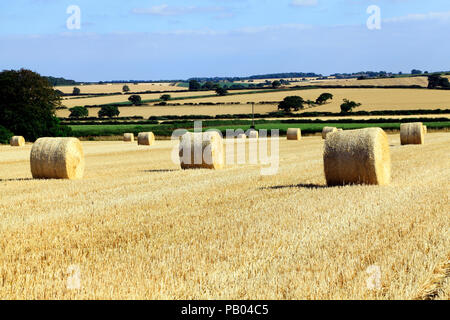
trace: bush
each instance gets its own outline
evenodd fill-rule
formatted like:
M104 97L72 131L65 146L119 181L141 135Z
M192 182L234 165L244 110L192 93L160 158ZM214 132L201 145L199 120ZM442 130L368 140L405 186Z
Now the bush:
M136 106L140 106L142 103L142 101L141 96L137 95L131 95L128 99L132 104Z
M80 118L87 117L89 116L89 112L87 108L83 106L78 106L76 107L71 108L68 110L72 112L70 113L69 117L72 118Z
M165 95L161 95L160 99L164 101L167 101L171 99L171 95L167 94L163 94Z
M104 107L103 105L98 113L98 116L101 118L106 117L111 118L116 117L120 115L120 112L118 107L113 105L105 105Z
M123 92L129 92L130 90L129 86L128 85L124 85L122 89Z
M341 111L342 113L346 113L350 112L355 108L361 106L361 103L357 103L353 101L349 101L348 99L343 99L344 103L341 104Z
M0 143L3 144L9 144L11 138L14 134L10 131L4 127L2 126L0 126Z
M294 111L297 111L304 108L303 104L306 102L301 97L297 96L287 96L289 97L285 97L283 101L278 105L278 110L283 110L286 112L291 112L291 109L294 109Z
M81 92L81 91L78 87L74 87L73 89L73 93L71 93L75 96L79 95Z
M316 100L316 104L317 104L321 105L325 103L329 100L333 99L333 95L330 93L322 93Z

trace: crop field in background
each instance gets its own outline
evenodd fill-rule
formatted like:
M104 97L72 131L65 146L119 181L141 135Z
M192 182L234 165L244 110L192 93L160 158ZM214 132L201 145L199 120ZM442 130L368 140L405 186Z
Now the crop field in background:
M392 159L392 184L384 187L366 186L325 187L322 160L323 140L317 136L305 137L299 142L280 139L280 167L277 176L260 176L260 165L231 165L220 171L200 170L182 171L170 158L175 141L158 141L152 148L119 142L83 142L86 159L85 177L82 181L32 180L28 161L31 145L19 149L1 145L0 198L0 294L1 298L52 299L67 298L132 299L413 299L438 265L450 257L449 170L450 138L449 133L431 133L426 136L426 144L419 146L400 146L399 134L389 135ZM370 291L365 284L369 275L366 271L372 265L381 270L381 288ZM80 289L68 289L67 280L74 267L80 271ZM443 281L437 299L449 299L448 279Z
M161 82L163 83L140 83L136 85L132 83L125 83L103 84L94 84L63 86L56 86L55 89L59 90L65 93L71 94L74 87L78 87L81 91L81 93L109 93L122 92L123 86L126 85L129 87L131 92L141 92L149 90L156 91L172 91L185 90L185 88L178 87L176 83Z
M203 103L207 102L220 103L238 102L245 105L190 106L160 106L120 107L121 116L142 116L146 118L150 116L175 115L206 115L251 113L251 105L247 105L247 102L261 102L266 101L271 102L283 100L285 96L298 95L306 99L315 100L321 93L326 92L332 93L334 97L330 103L321 106L305 109L304 112L317 111L340 112L340 106L344 98L359 102L363 105L355 110L365 111L384 110L446 109L450 108L450 90L402 89L309 89L307 90L279 91L275 92L255 93L251 90L240 90L238 94L221 97L215 96L203 98L189 99L190 96L197 96L214 95L214 91L187 92L173 93L171 97L185 97L186 99L173 101L173 103ZM128 95L122 96L112 96L64 100L62 104L71 107L81 105L93 105L128 101ZM257 105L255 113L263 113L277 111L277 104L269 104L265 105ZM154 99L159 99L161 94L146 94L141 96L143 100ZM68 109L57 110L57 117L68 117L70 113ZM89 108L90 116L96 116L100 108ZM248 94L244 92L253 92Z
M212 97L197 99L191 99L183 100L182 103L216 102L238 102L245 103L250 102L273 101L281 101L285 96L298 95L305 99L315 100L321 93L328 92L334 95L333 100L329 103L322 106L315 107L305 111L321 111L340 112L340 106L345 98L362 103L362 106L354 110L363 110L367 111L380 110L437 109L446 109L450 107L450 90L403 89L313 89L309 90L297 90L244 95L217 97ZM273 105L271 111L276 111L276 105ZM244 107L248 110L248 106Z

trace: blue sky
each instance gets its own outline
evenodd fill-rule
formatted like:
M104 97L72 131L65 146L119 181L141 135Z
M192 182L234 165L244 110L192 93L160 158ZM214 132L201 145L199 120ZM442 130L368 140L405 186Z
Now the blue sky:
M338 72L355 72L363 70L407 72L414 68L430 71L450 70L449 59L450 2L446 0L206 0L187 1L173 0L148 1L134 0L123 1L104 0L18 0L0 2L0 69L28 68L46 75L60 76L81 81L132 79L182 79L197 76L237 76L281 72L313 72L327 74ZM369 5L377 5L381 10L381 30L369 30L365 24L370 15L366 12ZM70 16L66 11L70 5L78 5L81 11L81 29L69 30L65 23Z

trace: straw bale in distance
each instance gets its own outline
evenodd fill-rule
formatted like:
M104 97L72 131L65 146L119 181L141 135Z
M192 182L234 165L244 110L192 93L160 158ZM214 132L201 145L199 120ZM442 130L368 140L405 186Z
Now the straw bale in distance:
M155 136L154 136L153 132L142 132L138 134L138 145L146 145L150 146L154 144L155 140Z
M423 124L420 122L417 122L413 123L407 123L401 124L400 129L400 133L401 145L416 144L423 144L424 142L424 134Z
M298 128L289 128L287 131L287 140L301 140L301 130Z
M132 133L124 133L123 140L125 142L134 142L134 134Z
M182 136L179 148L179 155L182 169L199 169L203 168L208 169L222 169L224 165L224 160L223 139L218 132L207 132L203 133L187 133Z
M333 132L335 132L339 130L335 127L324 127L322 131L322 139L326 139L328 133Z
M331 133L325 140L324 159L324 167L326 179L328 185L360 184L383 185L389 184L391 175L391 160L388 139L386 133L380 128L365 128L367 129L351 130Z
M13 136L10 140L10 144L11 146L15 146L20 147L25 145L25 141L24 137L20 136Z
M80 179L83 177L85 164L83 148L81 142L75 138L40 138L33 144L30 157L31 170L33 178L38 179Z

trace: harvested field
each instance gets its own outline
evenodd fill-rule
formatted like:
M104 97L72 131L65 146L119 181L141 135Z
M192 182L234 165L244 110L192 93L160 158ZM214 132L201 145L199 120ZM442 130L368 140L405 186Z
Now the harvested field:
M362 103L362 106L354 110L363 110L367 111L382 110L404 110L427 109L446 109L450 108L450 90L405 89L313 89L311 90L298 90L279 92L275 92L219 97L215 97L196 99L189 99L181 101L184 103L215 102L238 102L245 103L250 102L273 101L281 101L287 96L298 95L306 99L315 100L321 93L328 92L334 95L332 102L324 105L305 110L308 111L319 111L340 112L340 106L344 98ZM277 107L274 104L272 112Z
M182 170L170 160L172 149L178 142L158 141L151 149L121 142L83 142L86 161L85 176L81 181L32 180L29 163L30 145L20 148L0 145L0 229L0 294L1 298L54 299L60 298L193 299L409 299L416 296L422 284L431 277L436 266L448 257L450 248L449 189L450 170L447 161L450 151L450 133L430 133L424 146L400 146L399 134L389 136L392 161L392 183L387 186L364 186L326 187L322 161L323 143L321 137L305 137L297 144L280 138L280 167L277 176L261 176L259 165L233 165L219 171L203 170ZM371 265L381 269L381 287L377 290L366 289L367 270ZM81 289L67 289L69 271L79 270ZM442 285L438 299L449 298L448 278Z
M57 86L54 88L61 91L64 93L72 93L74 87L78 87L81 91L81 93L109 93L122 92L123 86L126 85L130 88L130 92L141 92L150 90L153 91L173 91L186 90L186 88L181 87L177 86L177 83L140 83L136 85L132 83L117 83L113 84L94 84L67 86Z

